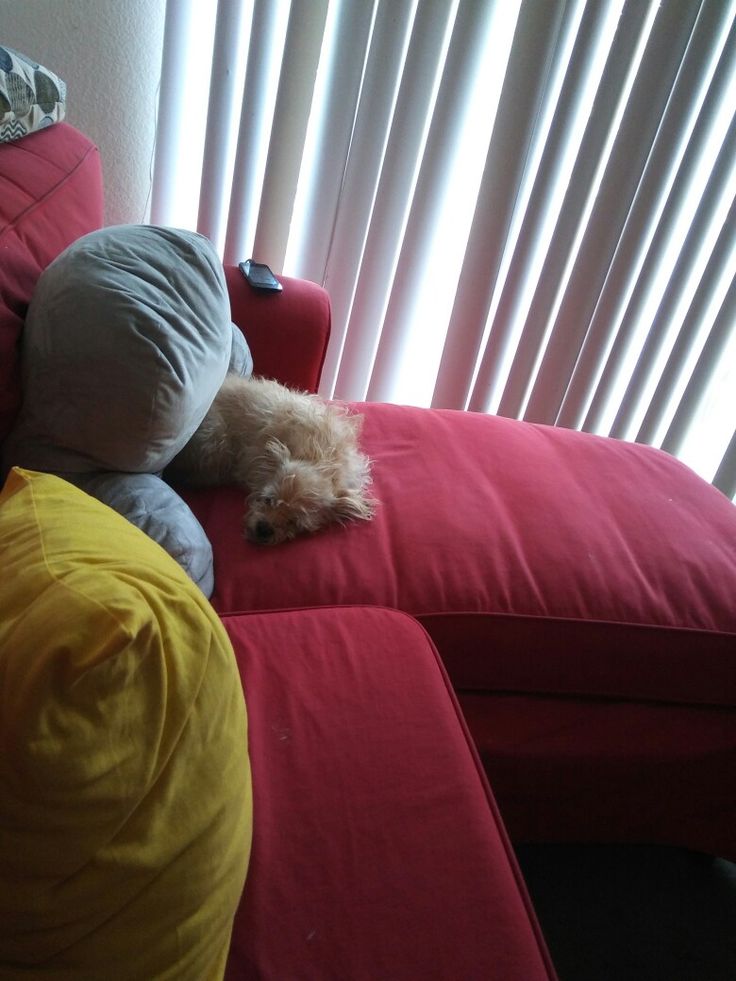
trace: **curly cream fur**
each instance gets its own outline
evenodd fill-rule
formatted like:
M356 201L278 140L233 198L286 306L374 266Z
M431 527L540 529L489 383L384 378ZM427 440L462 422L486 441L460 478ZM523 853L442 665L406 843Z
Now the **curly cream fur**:
M234 483L249 490L245 527L246 537L260 544L277 544L304 532L312 532L329 523L372 518L376 503L367 493L370 482L370 462L357 446L363 416L351 413L341 404L324 402L315 395L294 391L272 380L228 375L201 425L170 466L166 474L198 486Z

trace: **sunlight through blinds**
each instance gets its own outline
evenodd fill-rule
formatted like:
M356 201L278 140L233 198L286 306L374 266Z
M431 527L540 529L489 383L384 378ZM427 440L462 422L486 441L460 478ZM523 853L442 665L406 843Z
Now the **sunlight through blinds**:
M233 263L252 256L284 274L314 279L330 292L333 324L320 390L325 397L373 399L487 412L652 443L678 455L733 497L736 346L733 281L736 271L736 0L377 0L168 0L152 186L152 222L198 228Z

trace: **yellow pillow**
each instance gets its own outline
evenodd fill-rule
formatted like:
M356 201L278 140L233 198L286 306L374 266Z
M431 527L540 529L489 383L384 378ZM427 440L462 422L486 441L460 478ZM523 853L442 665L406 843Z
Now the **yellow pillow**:
M0 495L0 966L0 979L204 979L222 977L233 919L245 878L252 832L252 805L244 702L233 651L222 625L200 591L158 545L120 516L58 477L15 469Z

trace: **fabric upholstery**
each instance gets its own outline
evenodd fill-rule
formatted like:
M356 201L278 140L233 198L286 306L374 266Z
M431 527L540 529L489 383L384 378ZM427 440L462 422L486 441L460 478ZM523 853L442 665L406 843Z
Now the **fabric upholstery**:
M3 587L0 599L0 979L145 978L200 979L220 976L249 857L252 811L243 696L230 643L214 612L172 559L140 531L107 508L55 476L13 470L0 497L0 552L3 557Z
M736 861L736 797L731 776L736 756L736 713L733 709L632 700L559 697L470 691L457 696L501 809L505 825L513 841L650 843L687 848Z
M411 981L456 978L513 981L555 977L490 791L463 726L444 672L424 631L406 615L383 609L342 608L225 617L248 698L256 823L251 866L234 928L228 979L278 981L289 978Z
M736 856L736 813L727 775L736 757L733 737L736 685L736 508L721 494L672 457L647 447L488 416L369 404L359 407L366 417L362 441L374 460L374 490L381 504L374 522L330 529L269 551L232 536L245 503L235 489L186 495L214 545L217 581L214 603L219 610L365 602L395 606L416 615L431 634L453 683L514 840L657 842Z

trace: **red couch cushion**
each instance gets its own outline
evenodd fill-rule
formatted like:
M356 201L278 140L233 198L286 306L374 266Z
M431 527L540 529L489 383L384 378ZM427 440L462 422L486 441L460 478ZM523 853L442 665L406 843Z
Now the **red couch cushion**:
M528 981L555 976L495 806L431 642L415 622L400 613L381 609L344 608L224 617L233 643L247 698L254 799L254 833L250 869L234 929L227 977L234 979L340 978L356 981L468 978Z
M396 607L419 617L434 638L455 686L475 690L597 695L719 705L736 705L736 509L723 495L669 455L649 447L485 415L367 403L363 445L375 459L374 490L382 505L374 522L337 528L272 549L247 544L240 535L243 494L236 490L187 495L215 547L215 603L219 611L330 604L368 603Z
M99 153L92 142L68 124L60 123L13 142L0 144L0 331L0 441L4 438L11 427L20 404L20 378L17 344L30 297L40 273L58 253L78 237L100 226L102 222L103 195Z

